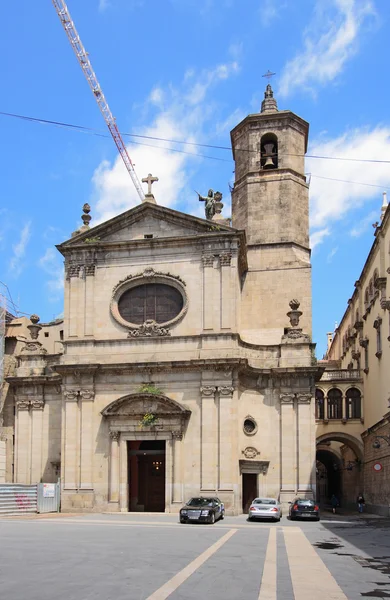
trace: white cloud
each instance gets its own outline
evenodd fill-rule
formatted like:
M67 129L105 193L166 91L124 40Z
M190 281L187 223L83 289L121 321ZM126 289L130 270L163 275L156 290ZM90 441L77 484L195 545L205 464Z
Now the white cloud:
M327 257L327 261L328 263L332 262L333 257L334 257L338 250L338 247L333 247L335 248L332 248Z
M350 237L359 237L365 233L372 226L374 222L378 221L379 210L371 211L371 212L358 222L355 225L350 232ZM374 229L371 230L374 232Z
M311 228L320 228L329 227L331 223L339 220L355 209L377 198L377 218L379 218L382 199L381 188L386 189L390 184L390 177L389 164L383 163L370 163L339 160L321 160L307 158L306 163L306 170L312 174L310 185ZM309 154L320 156L347 158L386 160L390 162L390 127L378 127L373 130L362 128L348 131L334 139L314 141L309 150ZM357 183L369 184L363 186Z
M323 228L323 229L313 232L310 236L310 246L312 250L313 250L324 241L324 238L330 235L330 232L328 228Z
M358 40L363 28L367 26L367 20L375 14L372 0L316 0L313 17L303 36L303 49L291 60L286 63L280 79L279 95L284 97L288 95L296 88L313 91L317 84L324 85L334 79L343 69L347 61L356 53L358 46Z
M31 222L28 222L23 228L21 232L19 240L13 247L13 255L10 260L9 269L10 273L15 277L18 277L22 271L24 267L23 261L28 243L30 239L31 235Z
M195 142L202 139L202 129L205 123L215 113L216 107L212 102L206 100L206 95L211 88L236 73L238 69L238 63L234 61L202 72L186 74L179 91L168 85L166 89L154 87L149 97L149 101L158 112L150 126L141 130L140 134L157 138ZM197 153L197 149L167 142L151 140L150 144L157 147L133 144L129 150L139 179L151 173L161 179L153 185L153 192L159 204L173 207L183 195L192 170L199 164L201 159L186 154L174 152L174 148ZM93 177L95 193L91 201L97 218L93 220L94 225L118 214L138 204L139 198L119 155L112 166L108 161L103 161L96 170ZM158 98L164 98L164 107L155 103ZM143 144L149 141L143 140Z
M98 8L99 12L104 12L110 5L110 4L109 0L99 0L99 3Z
M45 282L50 294L48 299L52 302L58 301L62 296L64 285L64 270L61 257L57 251L52 246L46 249L45 254L38 260L38 265L51 277Z
M277 6L275 0L261 0L260 7L259 11L261 23L264 27L268 27L274 19L278 17L281 11L285 8L286 4L280 4L280 0Z

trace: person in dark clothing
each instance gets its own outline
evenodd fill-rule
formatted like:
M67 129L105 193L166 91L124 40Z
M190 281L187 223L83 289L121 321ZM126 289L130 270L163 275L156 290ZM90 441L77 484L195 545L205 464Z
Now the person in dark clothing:
M334 493L331 498L331 503L333 515L334 513L335 515L337 506L339 506L339 502L338 499Z
M363 511L365 504L365 500L363 495L362 494L358 494L357 499L358 511L359 513L363 513Z

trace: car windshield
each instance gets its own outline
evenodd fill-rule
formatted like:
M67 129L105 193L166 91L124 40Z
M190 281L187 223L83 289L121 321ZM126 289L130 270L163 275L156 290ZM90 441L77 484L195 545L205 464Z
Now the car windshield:
M313 506L315 501L307 499L297 499L296 503L300 505Z
M274 505L276 504L276 500L272 499L262 498L256 498L253 502L253 504L261 504Z
M196 498L191 498L187 504L187 506L213 506L216 504L216 500L212 498L194 497Z

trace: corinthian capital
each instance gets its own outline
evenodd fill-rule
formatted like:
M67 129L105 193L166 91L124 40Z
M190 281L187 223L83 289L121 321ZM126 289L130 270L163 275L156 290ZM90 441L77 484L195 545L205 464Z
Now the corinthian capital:
M94 390L90 389L81 389L80 392L80 396L82 400L93 400L95 395L95 394Z
M70 389L65 389L63 392L64 397L66 401L77 401L78 399L78 390Z
M232 395L234 391L234 387L230 386L219 386L218 389L221 395L224 396L228 396Z
M200 388L201 395L210 397L214 395L216 391L216 387L214 386L204 386Z
M310 404L312 398L312 394L310 393L297 393L296 395L298 403L303 404Z
M295 394L293 393L281 393L280 396L280 400L282 404L293 404L295 398Z

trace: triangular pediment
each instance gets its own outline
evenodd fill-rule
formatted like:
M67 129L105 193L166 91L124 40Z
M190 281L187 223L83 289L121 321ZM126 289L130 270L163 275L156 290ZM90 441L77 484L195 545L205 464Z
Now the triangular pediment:
M157 416L171 415L174 416L189 417L190 411L181 406L179 403L165 396L145 393L138 393L125 396L114 401L110 404L102 411L102 415L108 417L113 416L118 417L122 416L133 417L141 417L146 414L153 414Z
M103 223L80 232L57 247L60 251L84 243L116 243L149 239L144 236L151 236L155 239L188 236L195 236L201 234L220 232L221 233L227 232L232 233L237 231L231 227L203 219L151 203L145 202Z

